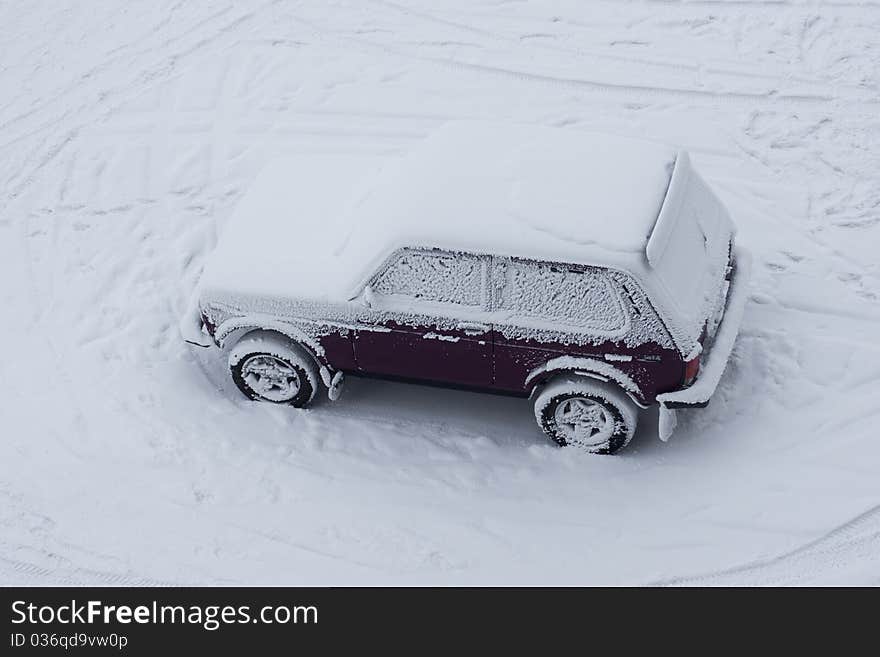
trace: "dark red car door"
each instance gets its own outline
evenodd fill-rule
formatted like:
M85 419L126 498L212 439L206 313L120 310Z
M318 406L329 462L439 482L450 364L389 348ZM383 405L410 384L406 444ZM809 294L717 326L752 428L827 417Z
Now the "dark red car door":
M496 258L493 266L494 374L495 386L502 391L528 393L527 379L530 373L555 358L569 355L606 361L606 354L628 329L627 313L614 286L605 272L596 269L514 259Z
M358 371L367 374L395 377L454 385L488 387L492 382L492 354L491 327L485 320L485 282L486 258L464 254L452 254L436 250L413 249L400 251L371 282L367 290L354 341L354 348Z

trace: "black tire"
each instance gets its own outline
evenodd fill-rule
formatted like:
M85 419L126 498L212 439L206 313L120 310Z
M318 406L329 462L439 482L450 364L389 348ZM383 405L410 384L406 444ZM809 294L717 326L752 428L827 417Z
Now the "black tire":
M590 453L610 455L618 452L629 443L635 432L638 415L635 405L622 391L608 384L580 377L564 377L550 381L535 400L535 417L540 427L549 438L559 445L577 448ZM587 409L581 413L588 413L597 420L587 422L588 429L580 428L580 434L561 421L570 407L573 415L576 411L575 406Z
M238 388L247 398L256 401L290 405L299 408L306 407L314 398L318 385L317 365L303 349L286 338L273 333L257 332L246 336L231 350L228 361L231 377ZM274 376L269 377L275 384L264 384L262 388L255 385L262 380L261 372L271 371Z

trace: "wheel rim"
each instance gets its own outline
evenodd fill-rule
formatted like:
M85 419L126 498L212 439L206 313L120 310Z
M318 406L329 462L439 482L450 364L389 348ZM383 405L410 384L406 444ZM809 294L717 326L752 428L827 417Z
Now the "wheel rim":
M296 369L288 363L281 359L271 355L263 354L249 357L243 364L241 370L241 377L249 388L256 394L268 400L278 402L288 401L299 393L301 385L300 377Z
M615 428L615 419L609 410L603 405L597 401L586 397L571 397L560 402L554 413L557 429L566 442L580 444L587 447L598 447L608 442L614 434Z

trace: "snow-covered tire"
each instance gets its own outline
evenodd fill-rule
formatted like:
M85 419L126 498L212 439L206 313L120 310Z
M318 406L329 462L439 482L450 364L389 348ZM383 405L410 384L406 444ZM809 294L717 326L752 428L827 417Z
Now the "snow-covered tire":
M233 381L245 396L252 400L291 405L298 408L307 406L314 397L319 385L318 367L313 357L301 347L286 337L270 331L254 331L246 335L230 350L228 364Z
M634 435L638 418L638 409L625 393L613 385L579 376L561 376L552 380L541 390L535 401L535 417L540 427L553 441L562 446L571 446L594 454L614 454L627 445Z

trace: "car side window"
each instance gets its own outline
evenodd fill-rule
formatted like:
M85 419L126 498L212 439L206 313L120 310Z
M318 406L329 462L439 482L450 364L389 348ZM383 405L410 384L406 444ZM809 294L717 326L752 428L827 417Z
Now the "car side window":
M479 307L483 305L484 272L485 260L472 255L413 249L401 252L376 278L372 284L373 292L381 295L405 297L409 299L437 303L447 303Z
M628 317L618 289L605 270L593 268L582 268L528 261L511 260L507 263L502 284L498 286L495 303L497 310L506 311L515 317L531 318L606 334L620 333L628 327Z

